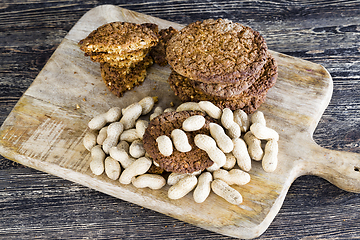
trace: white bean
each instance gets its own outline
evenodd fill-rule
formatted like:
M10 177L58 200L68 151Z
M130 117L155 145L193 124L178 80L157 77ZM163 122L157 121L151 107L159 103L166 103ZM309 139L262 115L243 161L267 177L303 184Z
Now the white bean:
M105 160L105 172L108 177L113 180L117 180L119 177L121 172L121 168L120 163L112 158L113 157L107 156Z
M235 189L231 187L226 183L223 181L219 179L212 180L211 187L214 193L223 198L230 203L236 205L241 204L243 200L241 194Z
M262 166L265 172L272 172L276 170L278 162L278 142L274 140L270 140L266 143L265 148L265 152L264 156L262 160Z
M135 125L136 120L139 118L142 112L142 106L138 103L133 103L128 107L124 113L123 117L120 120L120 124L121 122L124 126L124 129L129 129L134 127Z
M173 185L174 185L181 179L189 175L190 174L184 173L179 173L173 172L168 176L167 183L167 184L172 186Z
M248 152L246 144L243 139L239 138L235 138L234 140L233 138L234 148L232 152L235 157L236 157L238 165L242 170L246 171L250 171L251 167L251 159Z
M216 143L214 139L207 135L203 134L197 134L194 138L194 142L197 147L205 151L208 155L210 159L220 167L224 165L226 161L226 157L224 153L216 146Z
M250 156L253 160L260 161L262 158L264 153L262 148L261 145L261 140L257 138L253 135L251 131L249 131L244 135L244 139L246 143L248 146L248 151Z
M265 126L266 126L266 122L263 112L259 111L257 111L253 113L251 117L251 120L252 124L255 123L259 123Z
M114 122L109 125L107 129L107 137L104 141L102 147L103 145L103 148L104 152L108 154L111 147L115 146L118 144L120 135L122 134L124 127L122 123L118 122Z
M183 121L182 126L183 130L188 131L196 131L202 128L205 124L205 119L203 116L199 115L193 115Z
M115 107L110 109L109 108L108 112L104 113L94 117L94 118L89 121L88 126L91 129L95 130L99 130L104 127L107 123L117 121L121 116L121 109L117 107Z
M237 110L235 110L233 114L234 116L234 120L240 127L241 132L247 132L250 126L250 119L249 117L243 110L239 109Z
M143 136L149 123L148 121L139 119L139 120L136 121L135 127L137 134L137 136L141 139L143 139Z
M259 123L254 123L250 126L250 130L254 135L256 137L259 139L264 140L268 140L273 139L276 141L280 140L279 139L279 134L274 130Z
M124 131L123 132L120 136L120 140L123 141L132 142L136 140L136 139L140 139L138 135L138 133L136 129L135 128L131 128L133 129L129 129Z
M240 126L235 122L234 121L234 116L232 111L228 108L224 108L222 114L221 119L221 123L223 127L227 129L227 134L232 138L236 138L240 137L241 133Z
M202 110L206 112L209 116L216 119L220 119L222 114L222 110L211 102L209 101L200 101L198 104Z
M132 184L137 188L146 188L155 189L153 190L161 189L166 183L166 182L165 178L160 175L156 174L143 174L139 176L132 179Z
M209 172L203 172L198 178L198 183L193 193L193 197L195 202L197 203L201 203L204 202L209 195L211 190L211 182L213 178L211 173Z
M220 169L213 172L213 177L216 179L220 179L230 185L244 185L250 182L250 175L247 173L239 169L233 169L229 171L227 171L223 169Z
M141 157L135 161L122 172L119 179L120 183L125 184L130 184L133 177L144 174L145 173L148 171L152 164L152 161L149 159L145 157Z
M101 175L104 171L104 161L106 156L100 145L97 145L93 147L90 152L91 153L91 157L90 168L92 172L96 175Z
M143 142L141 140L137 139L132 142L129 148L129 152L131 156L135 158L139 158L145 155L145 150L143 144Z
M105 140L107 137L107 131L108 127L107 126L102 128L101 129L97 137L97 144L102 145Z
M93 132L87 132L84 137L83 140L83 144L85 148L89 151L96 145L96 139L97 137L95 133Z
M235 165L237 161L235 157L232 153L228 153L224 154L226 155L226 163L222 167L227 170L232 170L230 169L234 168Z
M185 132L180 129L174 129L171 133L171 135L172 141L176 149L181 152L189 152L192 148L188 141L188 138Z
M110 147L109 153L112 158L120 162L122 167L125 168L129 167L135 160L134 158L130 157L126 150L124 149L120 149L117 147L112 147L111 149Z
M158 148L161 154L165 156L170 156L173 152L173 147L172 142L170 138L171 137L165 136L167 135L163 135L158 137L157 137L156 141L158 145Z
M140 114L144 115L148 114L153 108L155 103L155 99L154 98L149 96L144 98L138 102L139 104L142 108L142 113Z
M227 135L226 134L223 128L219 125L215 123L210 123L210 133L213 138L214 138L217 144L217 145L224 153L228 153L232 151L234 146L232 141L230 137Z
M194 102L186 102L184 103L183 103L177 107L176 111L178 112L183 111L190 111L188 110L199 111L204 112L201 108L198 103Z
M150 118L150 122L152 120L163 113L163 109L159 106L157 106L154 110L154 112L150 115L149 120Z
M168 197L171 199L179 199L183 197L187 194L194 189L197 183L197 177L193 175L188 175L180 180L174 185L169 188L168 193Z

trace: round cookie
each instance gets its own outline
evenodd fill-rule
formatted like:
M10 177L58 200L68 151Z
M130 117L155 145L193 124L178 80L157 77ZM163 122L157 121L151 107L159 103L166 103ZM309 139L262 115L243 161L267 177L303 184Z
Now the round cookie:
M172 89L177 96L184 102L195 101L193 102L203 101L207 100L212 102L216 105L222 109L227 107L232 110L241 109L250 114L256 111L257 108L265 101L266 95L269 89L274 86L278 75L277 70L277 65L275 59L270 55L266 64L261 71L260 77L247 89L237 96L225 99L219 98L218 97L206 94L198 90L194 89L188 78L182 76L174 71L172 71L169 77L168 81Z
M149 28L144 25L134 23L122 22L111 22L103 25L98 28L90 33L87 37L79 42L80 49L89 54L93 52L100 52L112 54L122 54L125 52L130 52L151 47L155 45L158 41L158 38L154 32Z
M202 21L197 21L187 26L169 40L166 50L167 59L170 66L179 74L190 79L206 83L231 83L244 84L249 81L249 77L259 72L265 63L267 55L267 46L265 40L258 32L251 29L238 23L234 23L228 20L220 19L209 19Z
M159 40L158 44L152 48L151 49L150 54L153 58L155 63L161 66L166 66L168 63L166 59L166 50L167 44L169 40L175 34L179 31L170 26L169 28L164 29L160 30L158 34Z
M159 164L160 167L166 171L170 172L185 173L190 173L205 169L213 164L206 152L195 146L194 141L195 134L203 134L210 135L209 124L215 120L199 111L187 111L175 112L171 112L165 113L153 119L148 126L143 137L143 142L145 150L154 161ZM177 129L181 129L183 121L192 115L201 115L205 116L206 122L204 126L199 130L191 132L185 132L188 137L189 144L193 147L190 152L180 152L174 148L172 155L168 156L161 155L157 145L156 138L162 135L165 135L171 137L172 130Z
M144 81L147 73L147 68L152 65L153 62L151 57L145 57L145 59L135 64L135 66L131 68L121 68L115 67L110 64L106 62L100 63L101 76L107 87L113 94L119 97L123 95L125 91L130 90L139 85Z
M128 61L137 62L143 60L149 51L149 49L144 50L143 49L135 51L134 51L127 53L121 54L123 55L118 54L98 53L85 54L85 56L90 56L90 59L95 62L107 62L116 64L117 63L123 61Z
M206 94L218 97L219 98L225 99L234 97L240 94L245 90L249 88L259 77L261 73L261 71L257 71L259 72L254 73L254 75L248 76L246 80L244 81L239 81L235 83L206 83L193 80L189 79L190 82L194 88L195 89Z

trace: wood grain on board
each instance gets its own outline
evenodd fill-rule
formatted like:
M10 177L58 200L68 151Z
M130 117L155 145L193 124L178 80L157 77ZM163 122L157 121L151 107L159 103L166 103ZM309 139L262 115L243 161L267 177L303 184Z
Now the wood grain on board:
M277 130L280 135L279 167L276 172L270 174L263 172L259 163L254 163L251 172L252 180L249 184L238 188L244 198L244 203L239 206L233 206L213 194L201 205L195 203L189 195L180 200L169 200L166 196L166 188L162 190L147 190L121 185L116 181L112 181L103 176L95 177L89 169L89 154L82 145L82 138L87 130L86 125L90 118L114 106L124 107L146 96L159 96L159 106L168 107L170 102L179 103L171 91L166 81L170 71L168 67L153 66L149 71L147 79L143 85L128 93L122 98L117 98L109 93L102 82L98 64L92 62L78 49L77 42L88 35L92 30L105 23L113 21L152 22L159 24L160 29L171 26L181 29L180 25L108 5L95 8L89 12L73 27L30 87L17 104L1 128L0 143L1 154L23 164L84 185L114 196L166 214L209 230L236 237L251 238L260 235L269 225L279 210L291 184L298 176L309 173L323 177L345 190L360 192L358 165L359 161L358 154L325 150L314 143L312 136L314 130L331 98L332 90L332 79L325 69L317 64L273 52L279 66L279 78L274 88L270 90L266 103L261 108L267 118L269 126Z

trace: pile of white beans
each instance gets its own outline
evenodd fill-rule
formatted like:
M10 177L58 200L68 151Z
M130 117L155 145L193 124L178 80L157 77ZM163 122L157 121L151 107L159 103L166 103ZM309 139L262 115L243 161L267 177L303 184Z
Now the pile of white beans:
M251 160L261 161L265 172L274 172L277 166L278 144L279 134L274 130L267 127L263 113L258 111L249 116L242 110L231 111L228 107L222 110L209 101L183 103L175 109L169 108L164 110L160 107L156 107L151 115L150 113L154 107L156 98L146 97L138 102L134 103L123 109L114 107L106 112L95 117L88 123L89 131L85 134L83 143L86 149L90 151L91 155L90 170L96 175L106 174L111 180L118 180L122 184L132 184L138 188L160 189L167 184L170 185L167 196L171 199L180 199L192 191L195 202L200 203L206 200L212 190L216 194L231 203L237 205L243 202L241 194L230 185L246 185L250 180L250 176L247 172L251 170ZM166 180L162 175L147 173L153 164L159 166L146 153L142 141L143 136L149 121L140 119L140 116L150 114L150 121L165 112L174 111L184 111L186 110L197 110L205 113L214 119L218 119L221 124L210 123L210 136L203 134L196 135L194 139L195 145L206 152L214 164L201 173L201 171L189 174L171 173ZM185 120L182 125L182 129L174 129L169 137L164 135L159 136L156 140L160 153L166 156L171 156L174 146L177 151L186 152L191 151L191 146L188 142L186 131L195 131L202 128L205 123L205 118L200 115L194 115Z

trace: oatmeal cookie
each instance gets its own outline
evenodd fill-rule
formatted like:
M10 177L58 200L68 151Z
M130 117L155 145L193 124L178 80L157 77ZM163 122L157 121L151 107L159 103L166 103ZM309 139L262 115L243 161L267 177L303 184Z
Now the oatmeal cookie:
M255 91L260 91L261 89L268 88L272 87L276 79L272 78L273 77L268 78L265 76L273 76L277 71L277 64L269 52L268 54L267 61L262 69L257 73L249 77L248 81L242 84L236 83L232 84L222 83L205 83L196 81L189 79L190 82L195 89L205 94L218 97L220 99L224 99L233 98L240 95L244 91L248 91L248 93L252 95L256 95L258 93ZM250 88L255 82L257 86ZM258 79L262 76L262 81Z
M198 21L191 24L182 29L179 33L174 35L169 41L166 50L166 57L170 66L179 74L190 79L206 83L234 83L243 84L247 83L249 77L260 71L266 62L267 52L267 46L265 40L258 32L253 30L249 27L223 19L210 19L202 21Z
M145 132L143 139L144 148L151 158L163 169L169 172L186 173L190 173L205 169L213 164L206 152L198 148L194 143L194 138L196 134L203 134L210 135L209 124L215 120L199 111L183 111L181 112L171 112L165 113L153 119L149 124ZM171 137L172 130L182 128L182 124L184 120L193 115L202 115L205 117L206 121L205 125L199 130L191 132L185 132L188 137L189 143L193 148L188 152L180 152L174 148L171 156L165 156L160 153L156 140L158 136L165 135Z
M85 56L90 56L91 60L95 62L105 62L114 63L114 65L119 62L124 61L130 61L135 62L142 61L149 51L149 49L143 50L142 48L141 50L133 51L128 53L120 54L113 54L98 52L100 53L89 53L91 54L86 53Z
M114 22L105 24L93 31L84 39L79 42L80 48L82 50L86 53L99 52L113 54L122 54L128 52L137 51L137 50L149 48L157 44L158 38L154 32L149 28L143 25L139 24L124 22Z
M150 54L153 58L155 63L156 63L161 66L166 66L168 63L166 59L166 50L167 44L170 39L174 34L178 33L178 30L177 30L172 27L168 27L170 28L160 30L158 35L159 39L159 40L158 44L151 49Z
M243 109L246 113L250 114L256 111L257 108L265 101L266 95L269 89L274 86L277 78L277 65L275 60L273 57L269 57L268 61L261 71L261 75L249 88L245 90L240 94L236 96L225 99L219 98L215 96L207 94L195 89L190 82L188 78L182 76L174 71L172 71L169 77L168 81L172 89L177 96L184 102L193 101L195 102L209 100L222 109L226 107L232 109L230 110Z
M108 89L115 95L119 97L123 95L125 91L130 90L139 85L145 80L147 69L153 62L151 57L147 57L142 61L137 63L128 71L121 68L113 67L109 63L105 62L104 63L100 63L101 75Z

